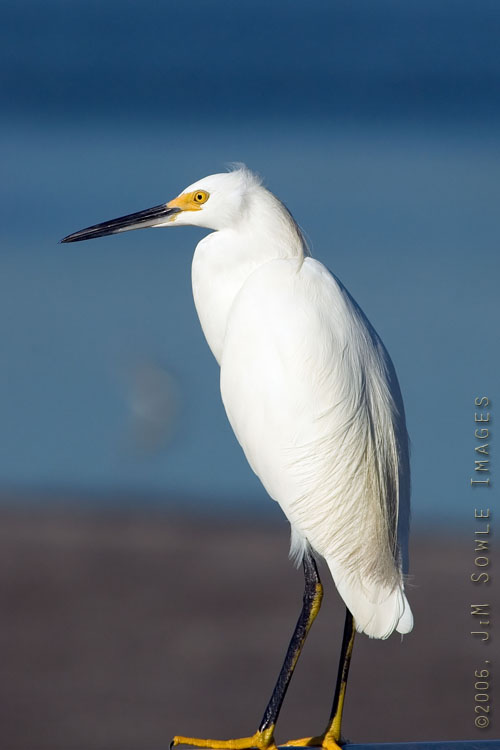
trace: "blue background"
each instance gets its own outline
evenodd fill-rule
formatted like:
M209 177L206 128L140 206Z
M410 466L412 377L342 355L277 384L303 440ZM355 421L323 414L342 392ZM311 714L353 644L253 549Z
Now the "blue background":
M199 177L225 169L228 162L241 161L264 176L266 185L284 200L309 238L314 254L340 277L378 330L394 360L404 396L412 445L414 519L419 523L469 522L471 503L469 483L474 461L474 396L486 394L495 402L498 386L499 268L498 235L500 84L500 9L497 2L330 2L161 2L4 1L0 29L1 109L0 338L3 358L0 373L0 486L8 497L76 498L84 502L150 502L235 512L273 511L228 426L218 392L218 369L203 338L191 298L190 265L193 248L204 233L192 228L137 232L75 245L57 245L61 237L82 227L166 201Z

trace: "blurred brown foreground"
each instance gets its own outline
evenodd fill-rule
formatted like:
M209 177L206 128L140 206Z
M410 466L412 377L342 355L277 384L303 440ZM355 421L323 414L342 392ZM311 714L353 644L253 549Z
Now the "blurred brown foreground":
M1 647L0 748L6 750L166 750L173 733L225 738L253 733L262 715L301 605L302 575L288 562L288 525L191 521L156 512L0 509L0 629ZM499 618L499 587L474 588L469 579L474 557L473 527L469 536L456 536L442 528L437 536L414 535L412 545L413 586L408 593L416 619L415 629L402 643L398 634L383 642L357 637L345 712L344 732L351 741L377 741L492 738L499 735L493 713L491 729L481 732L474 727L474 669L482 668L484 659L492 659L497 644L476 642L469 632L475 629L470 604L487 601ZM324 605L300 660L278 726L277 739L282 741L321 731L329 712L345 613L324 564L322 568L326 591Z

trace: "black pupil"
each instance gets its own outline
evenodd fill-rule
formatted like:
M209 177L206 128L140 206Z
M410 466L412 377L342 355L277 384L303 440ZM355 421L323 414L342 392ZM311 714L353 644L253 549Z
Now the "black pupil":
M203 198L202 194L198 194L197 196L197 200L201 201Z

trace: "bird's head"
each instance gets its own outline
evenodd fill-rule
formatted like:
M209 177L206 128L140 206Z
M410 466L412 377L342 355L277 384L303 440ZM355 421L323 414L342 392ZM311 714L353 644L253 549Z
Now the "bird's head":
M237 224L245 215L250 205L252 192L259 188L260 184L259 178L242 165L232 171L208 176L187 187L175 198L152 208L127 215L91 226L69 235L61 241L65 243L85 240L142 228L187 225L199 226L215 230L220 230Z

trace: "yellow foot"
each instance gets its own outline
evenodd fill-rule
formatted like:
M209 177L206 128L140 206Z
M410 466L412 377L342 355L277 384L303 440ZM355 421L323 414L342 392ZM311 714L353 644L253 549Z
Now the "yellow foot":
M317 736L303 738L287 742L279 747L311 747L322 748L325 750L342 750L341 745L334 739L333 735L325 732L324 734Z
M263 731L259 731L250 737L238 738L239 739L220 740L204 739L180 736L175 736L170 744L170 748L180 745L187 745L198 748L211 748L215 750L248 750L255 747L259 750L277 750L276 744L274 738L274 726L268 729Z

